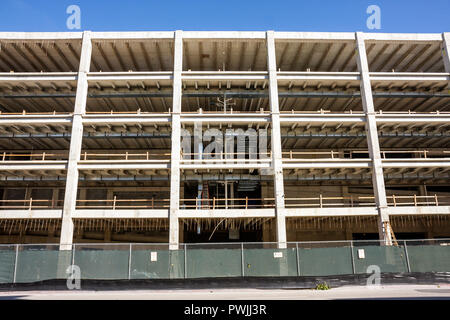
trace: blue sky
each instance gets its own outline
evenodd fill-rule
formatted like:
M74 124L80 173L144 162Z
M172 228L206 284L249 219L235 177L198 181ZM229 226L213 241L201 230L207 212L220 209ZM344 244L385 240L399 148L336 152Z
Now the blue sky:
M66 26L66 21L69 16L65 9L70 5L78 5L81 9L81 30L103 31L160 30L234 30L243 31L247 30L308 31L329 31L402 32L450 32L450 0L407 1L403 0L308 0L258 0L128 0L124 1L110 0L1 0L0 9L0 31L69 31ZM366 25L366 21L369 16L366 12L368 5L378 5L381 10L381 30L369 30Z

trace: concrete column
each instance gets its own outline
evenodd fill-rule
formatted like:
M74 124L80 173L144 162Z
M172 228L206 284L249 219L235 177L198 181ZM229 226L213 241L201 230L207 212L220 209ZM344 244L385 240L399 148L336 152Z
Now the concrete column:
M353 240L352 230L350 228L346 228L345 231L345 240Z
M419 185L419 195L421 196L425 196L429 195L427 193L427 189L425 184L421 185Z
M441 45L443 58L445 70L446 73L450 73L450 33L447 32L442 34L443 40L442 44Z
M67 168L67 172L65 193L62 222L60 241L60 250L72 250L74 224L73 226L72 216L76 207L76 203L79 173L77 166L80 156L82 144L83 130L82 118L85 113L88 89L87 73L89 72L91 59L92 50L91 35L89 31L85 31L83 35L81 56L78 75L77 85L77 89L73 119L72 120L72 128L68 163Z
M230 184L229 182L230 190L230 197L232 200L228 203L230 204L232 209L234 209L234 197L235 199L234 192L234 188L235 182L233 181L232 180Z
M52 207L55 208L58 204L58 200L59 190L56 186L53 190L52 195Z
M85 188L81 188L83 189L80 189L79 195L79 199L82 200L87 200L87 189ZM77 204L80 205L84 206L86 205L93 204L88 202L83 201L83 202Z
M392 239L390 230L384 226L390 226L389 221L389 217L387 213L387 201L380 150L378 136L372 91L365 45L363 32L357 32L356 37L357 63L361 78L360 83L361 97L364 111L366 115L366 123L365 127L369 152L372 162L372 178L375 200L379 215L378 224L379 238L387 245L392 245Z
M28 186L27 186L25 190L25 200L30 200L32 193L32 188Z
M112 233L110 228L108 227L107 227L104 232L104 242L106 243L110 243L111 241L111 235Z
M342 193L342 197L347 198L343 200L343 202L346 206L350 206L351 201L348 199L346 199L350 197L348 190L349 189L348 186L343 186L341 187Z
M54 225L50 225L48 230L48 234L47 243L55 244L54 243L55 232L55 230L56 232L55 227Z
M179 223L180 221L179 226L179 239L180 243L185 243L184 236L184 222L183 224L180 220Z
M271 140L272 160L272 167L274 171L274 190L276 218L276 235L278 246L285 249L287 240L286 233L285 203L284 184L283 178L282 157L280 119L278 93L276 62L274 32L272 31L267 31L266 36L267 54L267 58L269 78L269 100L271 112L272 128Z
M182 85L181 76L183 64L182 62L183 54L183 46L182 31L178 30L175 32L174 57L173 88L172 126L171 144L170 195L169 224L169 250L177 250L179 245L179 221L178 217L180 198L180 167L181 124L180 120L182 97Z

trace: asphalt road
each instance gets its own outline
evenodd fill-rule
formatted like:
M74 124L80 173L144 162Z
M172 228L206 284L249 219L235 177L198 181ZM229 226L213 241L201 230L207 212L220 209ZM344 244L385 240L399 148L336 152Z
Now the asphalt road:
M318 290L292 289L238 289L184 290L151 290L101 291L68 290L66 291L20 291L0 292L0 300L114 300L319 300L342 299L428 299L426 300L443 299L450 300L450 284L443 284L439 285L388 285L375 287L347 286L322 291Z

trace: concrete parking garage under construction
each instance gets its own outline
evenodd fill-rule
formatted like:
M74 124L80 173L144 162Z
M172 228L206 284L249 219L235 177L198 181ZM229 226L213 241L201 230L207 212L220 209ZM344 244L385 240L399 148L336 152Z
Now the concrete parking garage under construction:
M450 112L450 34L317 33L303 32L86 32L70 33L0 33L0 243L59 243L62 250L71 249L73 244L90 242L127 243L166 243L175 251L183 243L228 242L274 242L282 249L288 241L381 240L387 246L400 239L434 239L450 237ZM221 135L224 147L212 156L209 147Z

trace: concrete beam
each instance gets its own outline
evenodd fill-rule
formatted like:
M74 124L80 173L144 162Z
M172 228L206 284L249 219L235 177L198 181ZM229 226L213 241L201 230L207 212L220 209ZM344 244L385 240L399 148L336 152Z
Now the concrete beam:
M294 40L335 42L344 41L355 41L355 34L351 32L274 32L274 38L277 40ZM92 39L96 41L99 40L145 40L159 39L164 40L173 40L173 32L169 31L153 31L149 32L143 31L132 31L128 32L92 32ZM264 40L267 33L260 31L184 31L184 39L203 39L207 40L214 39L223 39ZM0 32L0 39L5 40L61 40L82 39L83 32ZM417 33L413 34L409 33L366 33L365 36L368 41L385 41L394 42L398 41L415 43L420 42L441 42L441 34L437 33L423 34Z
M333 41L331 42L338 41L336 42L343 41L355 41L355 34L351 32L274 32L274 36L276 40L301 40L306 42L311 41Z
M377 123L390 123L394 124L405 123L450 123L450 113L419 113L403 114L399 113L399 114L391 113L387 114L383 113L384 114L377 114L376 119Z
M293 169L297 168L301 169L318 168L371 168L372 166L371 161L362 159L283 159L282 167L286 169Z
M286 208L286 217L334 217L357 216L378 216L378 211L376 207L342 207L338 208Z
M127 123L140 124L171 124L171 115L162 113L160 114L129 114L125 115L123 114L113 115L104 113L104 115L95 114L97 115L88 114L83 117L83 124L91 125L92 124L123 124Z
M409 206L400 206L396 207L389 207L388 210L389 215L399 216L406 215L441 215L450 214L450 206L419 206L415 207Z
M412 44L417 43L421 43L438 42L442 41L441 34L437 33L364 33L364 38L368 41L396 42L407 42Z
M258 162L261 160L253 161L239 162L234 159L227 162L215 163L203 163L204 160L198 160L199 163L196 164L182 163L179 166L180 169L189 169L193 170L195 169L200 170L217 169L215 170L222 169L246 169L250 170L255 169L265 169L269 170L271 168L271 164L270 160L265 162Z
M0 32L0 40L75 40L79 39L81 40L83 36L83 32Z
M422 82L420 83L430 82L432 83L450 81L450 74L446 73L401 73L397 72L385 73L371 72L369 73L371 81L382 82L387 82L389 83L397 81L400 82Z
M215 39L231 39L229 40L239 39L248 40L246 39L265 40L265 32L257 31L256 32L252 31L183 31L183 39L202 39L206 40Z
M169 210L165 209L153 209L149 210L145 209L118 209L114 210L104 209L78 209L73 213L72 218L83 219L101 219L105 218L110 219L118 218L125 219L123 218L133 219L140 218L138 219L149 218L169 218Z
M325 113L323 114L315 112L317 113L303 114L294 114L286 113L280 114L280 124L289 123L322 123L326 122L347 123L365 123L366 119L365 115L361 113L351 114L337 114Z
M224 209L206 210L202 209L198 210L190 209L186 209L180 210L179 214L179 218L255 218L259 217L276 218L275 209L269 209Z
M202 71L184 71L181 76L183 81L202 81L200 80L209 81L229 81L233 80L250 81L256 81L267 80L268 76L267 72L263 71Z
M135 71L131 72L90 72L87 76L88 82L95 82L100 84L105 81L112 81L116 82L125 81L153 81L172 80L173 76L172 72L164 72L160 71L156 72L142 72Z
M49 125L70 125L72 122L72 116L68 115L0 115L0 126L21 125L21 124L26 125L40 125L44 124Z
M103 114L88 114L83 117L83 125L100 124L171 124L171 116L165 113L157 114L121 114L113 115L107 113ZM312 113L303 114L289 113L284 113L280 114L280 124L307 123L323 123L327 122L336 123L365 123L366 119L365 115L361 113ZM181 123L191 124L196 122L223 123L271 123L271 115L264 113L260 113L247 114L243 113L233 114L216 113L218 114L181 114L180 119ZM380 113L376 114L376 123L446 123L450 122L450 113L431 113ZM72 116L68 115L0 115L0 126L17 125L38 125L42 124L55 125L70 125L72 122Z
M153 40L151 39L172 40L173 42L173 32L167 31L153 31L149 32L145 31L132 31L128 32L91 32L91 38L96 41L101 40Z
M0 171L17 170L28 170L32 171L37 170L63 170L67 169L68 165L67 166L67 161L5 161L0 162Z
M79 170L113 170L142 169L142 170L149 169L170 169L171 165L168 160L97 160L89 160L85 161L79 161L77 166Z
M78 209L72 214L72 218L81 219L121 219L168 218L169 210L165 209L122 209L118 210L98 209ZM201 210L185 209L179 211L178 218L228 218L232 219L237 218L276 218L275 208L266 208L264 209L231 209ZM285 217L341 217L364 216L377 216L378 212L377 207L371 206L365 207L350 207L328 208L285 208ZM62 209L56 209L34 210L0 210L0 219L57 219L62 217ZM396 207L388 207L386 211L390 215L398 216L409 215L446 215L450 214L450 206L398 206Z
M54 82L58 82L77 81L77 72L51 72L35 73L31 72L29 73L0 73L0 85L2 82L11 83L13 86L15 82L25 83L30 82L37 83Z
M450 167L450 158L426 158L428 159L420 158L414 158L410 159L382 159L382 166L385 168L423 168L440 167L444 168L446 167Z
M190 123L192 124L196 122L215 123L245 123L243 124L252 123L270 123L271 119L270 115L263 113L240 113L236 114L224 113L209 113L205 114L181 114L181 122L186 124Z
M297 72L277 71L277 77L278 81L282 80L301 81L360 81L360 74L356 72Z
M46 209L38 210L34 209L30 210L15 210L12 209L8 210L0 210L0 219L60 219L62 216L62 209Z

